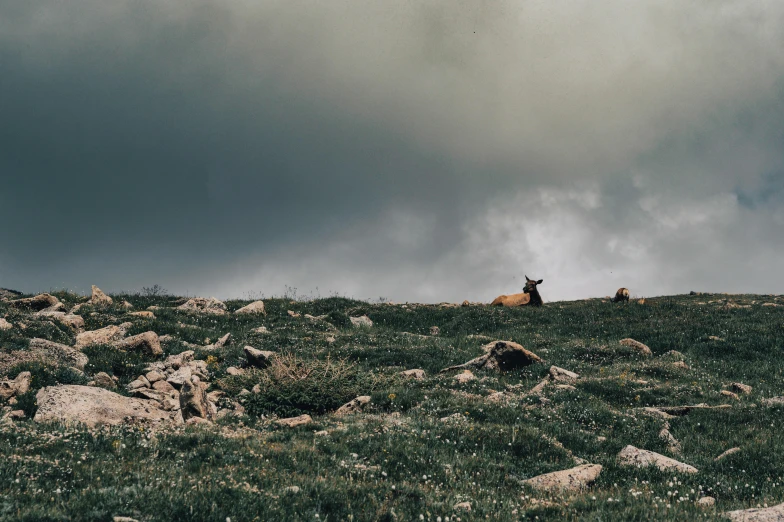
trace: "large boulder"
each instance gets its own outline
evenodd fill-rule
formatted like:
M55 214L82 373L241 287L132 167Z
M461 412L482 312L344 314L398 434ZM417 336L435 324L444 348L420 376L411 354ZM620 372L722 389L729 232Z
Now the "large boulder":
M127 351L140 351L152 356L160 355L163 353L158 336L154 331L149 331L115 342L114 346L119 349Z
M266 315L266 312L264 302L259 300L251 303L239 309L234 312L236 314L255 314Z
M523 481L523 483L528 485L538 490L551 491L577 491L583 489L596 480L603 469L601 465L593 464L585 464L570 469L543 474Z
M618 455L618 461L620 465L628 466L645 467L652 465L663 471L672 471L688 473L698 473L697 468L657 453L651 451L640 449L628 444Z
M208 298L192 298L175 309L182 311L189 313L202 314L223 315L228 314L226 304L213 297Z
M76 342L75 346L80 349L87 346L99 344L111 344L122 339L126 335L126 330L119 326L111 325L97 330L82 332L76 336Z
M8 303L12 308L39 311L54 307L61 303L57 298L47 293L40 294L33 297L13 300Z
M45 362L60 365L72 367L83 371L85 366L89 361L88 357L74 348L68 346L43 339L35 338L29 342L29 351Z
M83 423L90 427L102 425L117 425L126 422L143 422L160 423L177 422L177 417L173 417L161 407L156 401L126 397L102 388L76 385L43 387L36 396L38 408L33 420L37 422L60 422L68 424Z
M101 289L94 285L92 285L92 294L91 298L89 302L93 305L97 307L103 307L112 306L113 302L112 298L105 294Z
M503 372L512 370L530 365L534 363L544 362L543 360L535 354L527 350L519 344L509 341L494 341L482 347L485 354L461 365L453 366L442 370L442 372L458 369L462 369L470 367L483 368Z

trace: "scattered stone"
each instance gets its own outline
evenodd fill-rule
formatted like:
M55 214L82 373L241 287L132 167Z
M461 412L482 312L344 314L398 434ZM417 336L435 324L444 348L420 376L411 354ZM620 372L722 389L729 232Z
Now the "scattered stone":
M778 305L780 304L769 302L765 302L767 303L762 303L761 307L762 306L769 307L777 307L782 305Z
M730 455L731 455L740 451L740 447L735 447L725 451L714 459L716 461L722 460L723 459Z
M350 320L353 326L359 328L372 328L373 324L372 320L366 315L358 317L349 317Z
M13 300L8 303L10 307L17 309L28 309L36 311L46 310L59 304L61 304L59 299L47 293L40 294L33 297Z
M231 338L231 333L227 333L219 339L214 343L203 347L203 349L209 350L221 348L227 345Z
M305 414L295 417L289 418L279 419L275 421L278 425L291 428L311 423L312 419L310 415Z
M194 417L210 420L213 418L212 409L205 393L205 389L201 382L195 377L184 381L180 389L180 407L184 421Z
M302 315L291 310L287 310L287 314L291 317L294 318L298 318Z
M105 372L100 372L93 377L94 385L102 388L111 389L115 389L117 385L116 381L108 374Z
M272 333L264 326L260 326L260 327L253 329L252 332L260 334L267 334Z
M150 383L145 379L137 379L130 382L126 387L130 391L134 391L145 388L150 388Z
M163 363L163 366L168 369L170 368L176 370L182 367L187 365L194 360L194 356L195 354L193 350L188 350L178 354L169 356Z
M228 313L225 303L222 302L213 297L208 298L194 298L190 299L183 304L177 307L176 309L187 313L200 314L223 315Z
M528 391L527 395L537 395L541 393L548 384L550 384L550 376L545 378L530 390Z
M430 329L430 335L432 336L436 336L440 335L440 328L437 326L431 326Z
M242 375L246 372L243 369L235 367L228 367L226 371L228 375L235 376Z
M700 506L705 508L714 506L717 500L713 497L707 496L699 499L696 503L696 505Z
M0 318L0 330L8 330L13 328L13 325L4 318Z
M462 502L454 505L452 509L457 510L471 511L471 506L470 502Z
M344 415L359 413L365 409L369 405L371 401L371 396L359 396L345 404L335 411L335 415L341 416Z
M163 381L167 377L163 373L156 370L152 370L145 374L145 377L150 383L154 383L158 381Z
M117 425L127 421L169 422L175 420L154 401L126 397L102 388L76 385L61 385L42 388L36 396L38 408L33 421L40 422L55 421L69 424L83 423L90 427L107 424Z
M459 384L463 384L475 379L475 375L469 370L467 369L462 372L454 376L454 380Z
M504 372L544 361L534 353L527 350L520 345L510 341L494 341L482 347L485 354L461 365L453 366L440 371L441 373L452 370L471 367L482 368Z
M152 388L157 391L163 394L168 395L176 394L178 397L179 393L173 385L166 380L159 380L161 381L156 381L152 383Z
M536 490L553 491L578 491L583 489L596 480L603 469L601 465L589 464L585 464L570 469L543 474L523 481L523 483L529 485Z
M188 366L183 366L171 373L167 378L166 382L178 389L182 387L185 382L191 380L192 374L191 368Z
M75 347L79 349L92 345L101 344L112 344L122 339L126 333L125 329L115 325L111 325L97 330L83 332L77 335Z
M597 436L596 441L599 442L605 442L607 441L607 437L603 436Z
M652 465L663 471L674 471L688 473L694 473L698 472L697 468L683 463L665 456L651 451L639 449L631 445L627 445L618 455L618 460L620 465L642 467L646 467Z
M294 494L298 494L300 492L300 488L297 486L289 486L284 489L284 493Z
M730 388L737 392L744 394L751 394L752 390L752 387L739 382L733 382L735 383L731 383Z
M107 295L95 285L92 285L92 295L89 303L97 307L103 307L112 306L113 302L112 298Z
M630 338L626 338L619 341L619 344L630 347L634 348L639 353L644 356L653 356L652 352L649 347L642 343Z
M554 386L557 390L568 391L576 391L577 389L576 387L571 385L565 384L559 384Z
M85 366L89 361L88 357L77 350L68 346L43 339L35 338L29 342L29 351L42 358L47 362L62 365L69 366L77 369L83 371Z
M135 519L130 517L120 516L114 516L113 518L113 522L139 522L139 521Z
M784 503L766 508L756 508L726 512L723 514L733 522L780 522L784 521Z
M562 368L555 366L550 366L549 373L550 377L553 381L560 382L573 382L580 378L578 374Z
M270 358L276 354L270 351L265 351L256 349L250 346L245 346L243 349L249 365L258 368L266 368L270 363Z
M239 309L234 312L236 314L257 314L266 315L266 312L264 302L260 300L251 303Z
M18 374L15 379L0 381L0 398L7 400L16 396L26 393L29 389L32 379L31 372L27 371L23 371Z
M659 438L668 443L668 450L672 453L677 454L681 452L681 445L679 441L672 435L668 428L664 427L659 433Z
M152 356L162 355L163 353L158 336L154 331L148 331L125 339L114 343L114 346L119 349L127 351L140 351Z
M711 336L708 337L709 340L722 342L722 341L726 340L720 337L711 335Z
M425 378L425 371L422 369L410 369L412 370L407 370L400 372L400 375L407 378L417 380L421 380Z
M129 312L128 316L129 315L142 318L144 319L153 320L156 318L153 312L151 311L137 311L135 312Z
M721 390L720 393L722 395L736 400L740 400L739 396L735 393L727 390Z
M24 411L22 410L14 410L12 411L11 411L7 414L8 418L12 419L13 420L21 420L25 418L26 416Z

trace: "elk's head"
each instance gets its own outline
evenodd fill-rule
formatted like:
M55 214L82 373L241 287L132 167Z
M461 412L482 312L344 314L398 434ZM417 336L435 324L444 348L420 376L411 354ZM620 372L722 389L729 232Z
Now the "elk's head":
M530 279L526 274L526 284L524 288L524 292L527 293L531 293L535 291L538 284L540 284L544 281L542 279L538 280L539 281Z

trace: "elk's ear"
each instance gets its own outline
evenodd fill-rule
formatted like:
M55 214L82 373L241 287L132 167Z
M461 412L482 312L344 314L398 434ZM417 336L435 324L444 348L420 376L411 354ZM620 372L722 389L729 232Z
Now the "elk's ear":
M529 276L525 275L525 277L527 281L531 281L531 279L527 277Z
M537 281L537 284L542 284L543 280L544 279L541 279Z

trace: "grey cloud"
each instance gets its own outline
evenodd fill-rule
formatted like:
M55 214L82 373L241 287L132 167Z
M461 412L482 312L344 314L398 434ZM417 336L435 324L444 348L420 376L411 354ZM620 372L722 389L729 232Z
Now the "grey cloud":
M771 195L783 166L784 5L740 2L498 2L440 1L421 4L377 1L197 2L0 2L0 111L6 124L0 127L0 228L2 285L29 290L60 286L82 289L97 281L110 290L131 289L157 282L175 291L237 295L245 291L280 292L285 284L349 293L432 300L484 295L517 283L523 271L550 273L555 297L600 291L590 277L616 265L628 277L644 278L656 270L618 261L639 251L663 267L676 257L682 266L697 263L688 246L704 239L723 259L745 226L761 230L744 238L746 249L764 251L779 234L765 223L775 222L780 200ZM675 213L735 194L743 210L734 208L736 222L701 229L683 217L668 235L655 233L651 212ZM504 227L498 206L518 225ZM645 287L649 293L672 288L666 285ZM684 270L683 281L700 271ZM593 203L578 196L593 193Z

